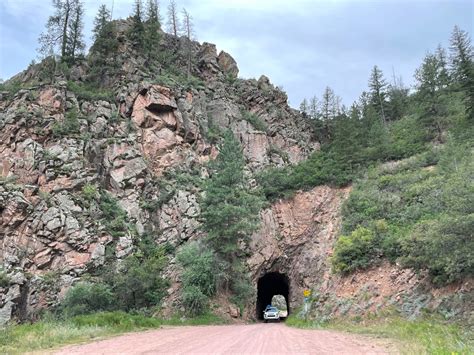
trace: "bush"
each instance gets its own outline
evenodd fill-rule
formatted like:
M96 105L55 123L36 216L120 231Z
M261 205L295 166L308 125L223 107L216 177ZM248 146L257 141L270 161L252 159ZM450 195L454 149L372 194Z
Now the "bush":
M183 287L181 301L182 299L182 303L186 310L186 314L192 317L204 314L208 308L209 298L201 291L199 287L192 285L188 285Z
M338 272L347 273L361 268L365 268L371 265L375 256L377 256L377 242L374 232L364 227L360 227L347 236L340 236L337 241L334 248L334 253L332 259L333 268Z
M183 267L182 278L182 289L181 300L187 314L194 316L200 315L207 311L209 298L215 294L218 282L221 277L221 267L217 261L216 257L213 251L209 249L197 242L191 242L181 248L177 254L177 261Z
M267 131L267 124L259 117L253 113L250 112L244 109L241 113L244 120L248 122L257 130L265 132Z
M216 291L217 280L219 276L219 267L214 254L211 250L205 248L197 242L192 242L182 247L177 255L177 259L183 268L182 281L184 287L190 286L197 287L205 296L213 296Z
M114 101L114 95L111 91L99 88L94 86L90 84L84 84L77 82L72 81L68 81L67 86L68 90L69 90L75 94L78 100L93 101L97 101L101 100L106 101Z
M145 255L141 252L137 252L124 260L120 270L116 273L114 273L108 278L114 291L119 308L127 311L147 308L159 306L166 293L166 289L169 285L167 281L161 276L166 260L163 249L155 247L153 251L148 251L148 255Z
M0 84L0 91L5 92L6 92L11 96L13 96L19 91L23 88L20 82L18 81L9 80L9 81Z
M0 287L2 288L6 288L10 286L10 282L11 282L10 278L5 271L1 268L0 269Z
M64 137L75 134L79 133L80 127L80 123L78 117L78 111L74 108L66 113L63 122L59 123L55 122L52 128L52 132L55 137Z
M119 237L125 235L128 229L127 222L127 215L125 211L120 207L116 199L106 192L102 192L100 197L99 206L102 213L102 219L105 225L106 230L114 237Z
M443 216L435 220L423 221L417 224L409 237L402 241L402 248L403 254L401 261L403 265L417 269L427 269L432 278L433 282L440 285L460 280L467 277L474 275L474 213L469 215L460 217Z
M109 310L113 309L116 304L114 295L110 287L104 284L98 284L85 282L81 282L70 288L61 304L60 310L67 316L71 316Z
M96 199L98 195L98 192L97 187L91 184L87 184L83 186L82 191L82 195L84 199L88 201L92 201Z

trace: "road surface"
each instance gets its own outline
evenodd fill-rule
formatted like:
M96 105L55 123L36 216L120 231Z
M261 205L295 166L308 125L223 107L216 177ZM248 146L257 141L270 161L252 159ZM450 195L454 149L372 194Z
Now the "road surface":
M247 325L199 326L191 326L169 327L161 329L123 335L83 345L68 346L58 351L57 354L227 354L341 354L386 354L394 352L394 348L386 343L369 338L332 331L320 330L306 330L293 328L277 323L266 324L260 323Z

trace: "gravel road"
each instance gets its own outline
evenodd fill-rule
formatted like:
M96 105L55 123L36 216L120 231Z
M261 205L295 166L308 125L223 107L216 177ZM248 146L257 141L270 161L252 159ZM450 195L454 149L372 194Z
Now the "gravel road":
M89 344L69 346L60 350L55 354L227 354L342 354L384 354L393 353L393 347L380 341L355 335L323 330L306 330L293 328L277 323L265 324L261 323L248 325L200 326L169 327L156 330L128 334L94 342Z

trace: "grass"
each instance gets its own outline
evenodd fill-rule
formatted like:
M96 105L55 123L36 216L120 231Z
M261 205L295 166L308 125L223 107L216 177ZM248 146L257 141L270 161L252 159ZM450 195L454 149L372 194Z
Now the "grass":
M307 321L291 315L285 323L290 326L302 328L312 328L329 329L392 339L396 341L396 345L402 354L474 354L474 335L472 330L459 324L445 322L438 318L434 317L428 317L423 319L411 320L396 316L390 316L385 318L365 319L356 318L352 320L348 319L337 319L322 323L315 321Z
M64 320L48 318L32 324L11 325L0 331L0 354L15 354L55 348L65 345L92 341L133 331L138 331L157 328L164 326L224 324L224 320L213 314L207 314L191 319L186 319L175 316L169 319L163 319L138 315L134 315L123 312L105 312L80 316Z

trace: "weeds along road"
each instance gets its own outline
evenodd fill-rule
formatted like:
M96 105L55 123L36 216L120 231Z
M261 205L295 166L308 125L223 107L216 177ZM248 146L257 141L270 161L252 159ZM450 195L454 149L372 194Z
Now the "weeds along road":
M83 345L70 346L60 349L56 354L352 354L383 354L394 353L394 348L390 345L381 341L350 334L323 330L307 330L292 328L278 323L260 324L246 325L202 326L192 326L170 327L137 333L132 333Z

